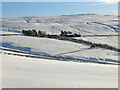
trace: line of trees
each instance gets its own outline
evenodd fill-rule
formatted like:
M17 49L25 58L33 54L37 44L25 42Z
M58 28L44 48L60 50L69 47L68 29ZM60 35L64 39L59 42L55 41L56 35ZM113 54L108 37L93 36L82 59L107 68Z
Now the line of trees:
M36 36L43 37L47 35L44 31L40 31L39 29L38 33L36 30L22 30L23 35L28 36Z
M60 36L70 34L72 34L72 32L68 31L63 31L62 29Z
M71 31L63 31L62 29L60 36L69 37L81 37L80 33L79 35L76 33L73 34Z
M72 34L72 32L68 31L64 31L62 30L60 35L50 35L45 33L47 32L41 31L39 29L38 33L36 30L22 30L23 35L28 36L34 36L38 37L36 36L41 37L51 37L49 38L54 37L58 37L56 36L60 37L58 36L69 37L81 37L81 35L76 34L78 33Z

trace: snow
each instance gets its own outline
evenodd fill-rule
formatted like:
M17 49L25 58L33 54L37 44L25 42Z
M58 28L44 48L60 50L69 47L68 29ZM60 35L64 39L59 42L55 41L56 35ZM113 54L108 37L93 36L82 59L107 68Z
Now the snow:
M0 53L0 89L2 89L2 55Z
M21 32L22 29L27 29L25 30L32 29L41 30L45 31L50 34L59 34L60 32L60 30L72 31L73 33L90 34L108 34L117 34L117 31L116 31L118 27L115 26L118 25L118 17L116 16L108 15L110 16L102 15L84 15L80 14L82 15L75 15L53 16L48 16L32 17L23 17L7 18L3 18L2 23L3 28L2 30L4 31L9 30L13 32Z
M25 58L27 57L14 56L2 54L3 62L3 88L118 88L118 66L116 65L105 65L99 64L83 63L67 62L63 61L47 60L43 59Z
M66 41L58 40L55 39L41 38L28 37L24 36L15 36L7 37L8 36L4 37L3 38L1 43L12 43L12 46L27 47L29 47L33 50L31 51L40 52L38 51L42 52L49 53L52 55L54 55L58 53L63 52L74 50L77 50L81 48L87 48L90 46L81 45L83 44L78 44Z
M119 48L118 46L119 40L118 42L118 38L120 38L119 36L108 36L104 37L103 35L103 37L101 36L99 37L78 37L75 39L82 39L86 41L90 41L94 43L98 43L99 44L100 43L109 45L114 47Z
M38 53L36 54L47 55L45 56L50 55L55 56L62 53L66 53L64 56L64 54L60 56L75 58L87 60L92 60L107 61L111 62L118 61L118 52L113 51L100 48L96 48L89 50L90 46L84 45L84 44L69 42L70 41L65 41L53 39L43 38L32 37L22 36L5 36L2 38L2 42L1 42L3 47L12 48L10 49L15 49L27 52ZM76 50L81 50L81 51L73 53L69 53L69 52L74 51L78 51Z
M17 34L19 33L11 32L10 32L6 30L7 31L0 31L0 34Z
M5 53L17 53L17 52L6 51L4 50L0 50L2 57L3 62L1 71L3 70L3 72L1 76L3 76L2 87L5 88L118 88L118 66L116 65L110 65L90 63L70 62L52 60L42 59L38 59L27 57L8 55L2 54ZM0 28L0 33L3 34L21 34L21 33L23 29L28 30L36 29L37 31L39 30L44 31L49 34L60 34L60 30L70 31L73 33L77 33L83 35L117 35L119 30L118 29L118 16L108 15L85 14L79 14L77 15L72 15L54 16L26 17L22 17L6 18L0 19L2 22L2 28ZM23 36L13 36L9 35L11 36L0 36L2 37L2 41L0 41L0 48L4 48L38 54L46 56L48 55L53 56L55 56L59 54L63 57L67 57L85 60L95 60L100 61L113 62L111 63L118 61L119 53L117 52L101 48L96 48L90 49L89 50L90 46L84 44L76 43L54 39ZM81 37L76 39L81 39L97 43L106 44L118 48L118 38L117 36L114 36L110 37ZM77 50L81 50L81 51L73 53L69 53L75 51L79 51ZM18 53L24 55L28 55L29 54L22 53ZM60 54L62 53L66 53L67 54ZM1 62L0 65L1 67Z

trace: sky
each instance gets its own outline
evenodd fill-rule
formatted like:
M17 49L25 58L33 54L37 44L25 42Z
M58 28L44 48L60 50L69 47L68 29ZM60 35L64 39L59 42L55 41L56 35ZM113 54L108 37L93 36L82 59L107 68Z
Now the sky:
M23 3L22 0L19 1L21 2L17 2L20 0L2 0L2 17L15 17L32 16L57 16L62 15L79 14L84 14L88 13L92 14L90 13L98 14L113 15L117 15L118 13L118 0L92 0L88 2L88 0L84 0L84 3L83 1L82 3L83 0L77 0L73 2L72 1L74 0L69 0L70 1L68 2L58 2L63 0L44 0L44 2L41 1L43 0L35 0L33 1L35 2L31 2L34 0L25 0L24 1ZM68 1L68 0L64 0L64 1ZM54 1L56 2L53 2Z
M120 1L120 0L1 0L3 2L101 2L103 4L109 4L118 3L118 1Z

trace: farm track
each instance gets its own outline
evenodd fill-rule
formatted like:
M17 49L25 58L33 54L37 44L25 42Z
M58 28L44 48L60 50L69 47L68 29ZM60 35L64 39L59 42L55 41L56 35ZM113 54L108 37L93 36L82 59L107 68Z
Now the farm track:
M116 32L120 29L115 27L114 27L110 25L99 22L90 22L93 23L105 26L110 28L114 31Z

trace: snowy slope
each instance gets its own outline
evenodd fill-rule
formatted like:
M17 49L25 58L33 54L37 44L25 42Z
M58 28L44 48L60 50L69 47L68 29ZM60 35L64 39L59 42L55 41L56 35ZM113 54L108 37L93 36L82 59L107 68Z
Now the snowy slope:
M100 48L97 48L89 50L90 46L85 45L83 44L75 43L67 41L58 40L54 39L42 38L33 37L21 36L4 36L1 43L2 43L2 46L8 48L15 49L27 52L30 52L42 55L51 56L56 56L58 54L65 53L67 54L59 55L61 56L74 58L87 60L91 60L106 61L104 60L111 62L119 61L118 60L118 52L113 51ZM69 52L73 51L77 51L78 50L82 50L74 53L69 53ZM66 53L68 52L68 54Z
M0 89L2 89L2 54L0 54Z
M74 15L52 16L48 16L32 17L24 17L8 18L4 18L2 21L2 25L3 29L1 30L6 31L15 32L20 33L22 29L32 29L41 30L45 31L50 34L57 34L61 33L58 31L63 30L70 31L83 34L113 34L117 34L118 24L118 20L117 16L103 15L86 15L82 14L80 15Z
M109 15L86 14L80 14L76 15L67 15L57 16L53 16L27 17L21 17L7 18L3 18L2 21L2 26L1 33L14 34L19 33L17 34L21 34L22 29L29 30L36 29L37 31L40 30L50 34L60 34L61 29L62 30L69 31L83 35L117 35L118 33L118 18L117 16ZM66 57L75 58L89 60L108 61L112 62L117 61L118 61L118 52L113 51L104 49L102 48L97 48L89 50L87 49L91 47L83 44L72 43L74 42L62 41L53 39L41 38L34 37L16 36L3 36L2 40L0 43L1 46L13 49L40 54L45 55L50 55L55 56L62 53L68 53L66 54L60 55ZM118 48L118 36L114 36L110 37L81 37L76 39L82 39L86 41L90 41L94 43L108 44L109 45ZM73 53L69 53L69 52L78 51L76 50L81 50L81 51Z
M58 39L42 38L16 35L12 36L12 34L20 34L23 29L27 30L30 29L30 30L34 29L44 31L50 34L60 34L60 30L70 31L74 33L79 33L82 35L117 35L118 33L118 18L117 16L107 15L85 14L79 14L77 15L72 15L54 16L26 17L22 17L6 18L0 19L2 22L2 28L0 28L0 34L8 34L8 36L0 36L2 37L2 41L0 41L0 52L7 53L2 55L3 63L3 83L3 88L118 88L118 66L116 65L110 65L90 63L70 62L52 60L40 59L33 58L21 56L12 55L16 53L16 52L11 52L10 50L15 50L22 51L26 52L28 54L17 52L17 55L18 54L25 55L29 55L28 53L33 53L38 55L47 57L48 56L61 56L65 58L86 60L99 61L103 62L104 61L108 62L117 63L119 54L118 52L101 48L96 48L88 49L91 47L90 45L80 44L67 41L57 40ZM117 36L114 36L110 37L81 37L76 39L82 39L87 41L91 41L95 43L107 44L114 47L118 48L118 38ZM1 50L1 48L6 48L10 51ZM13 53L9 55L7 55L7 54L8 53Z
M23 57L6 55L3 54L2 56L3 60L3 88L118 88L118 66L114 65L107 65L97 64L83 63L67 62L61 61L57 61L53 60L53 61L42 59L36 59Z
M94 43L100 43L109 45L114 47L119 48L118 45L119 44L120 44L120 42L118 40L119 37L120 39L120 36L108 36L104 37L100 36L101 37L78 37L75 39L82 39L86 41L90 41Z

